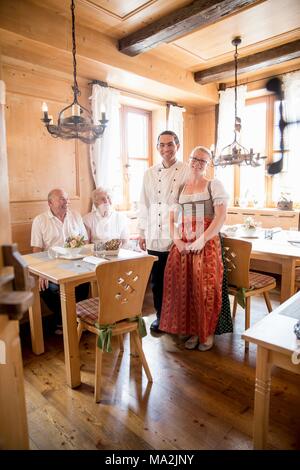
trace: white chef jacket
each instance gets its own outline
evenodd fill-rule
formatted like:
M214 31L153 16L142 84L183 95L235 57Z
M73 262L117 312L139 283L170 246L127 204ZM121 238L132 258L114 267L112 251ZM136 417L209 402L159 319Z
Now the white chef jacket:
M179 188L187 178L188 174L188 164L176 161L171 167L165 168L162 163L153 166L146 171L144 177L140 200L138 221L138 225L140 236L146 239L146 243L147 249L160 252L169 251L172 241L170 233L170 210L174 204L178 202L178 198Z

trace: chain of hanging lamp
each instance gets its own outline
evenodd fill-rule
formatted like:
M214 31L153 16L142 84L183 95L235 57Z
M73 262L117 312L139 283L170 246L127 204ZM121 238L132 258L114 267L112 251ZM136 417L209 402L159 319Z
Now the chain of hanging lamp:
M71 0L72 30L72 45L73 67L73 84L72 88L73 92L73 99L72 103L61 110L58 116L57 125L53 124L52 118L48 114L48 108L45 102L43 105L44 116L42 119L49 133L55 138L70 139L78 139L88 144L94 143L103 134L108 122L105 117L105 113L101 113L101 118L98 125L93 123L91 112L83 106L78 103L78 98L81 94L77 81L76 41L75 26L75 5L74 0Z
M238 142L238 138L241 130L241 119L237 115L237 109L238 65L238 46L241 42L241 37L236 37L232 40L232 44L235 46L234 61L235 70L234 75L235 79L234 92L234 141L229 145L222 149L219 155L215 155L212 151L212 160L214 166L221 166L223 167L236 164L238 165L245 164L254 167L259 166L262 159L267 159L258 153L254 153L252 147L249 151Z
M71 3L72 23L72 45L73 65L73 79L74 83L72 88L74 93L74 102L78 104L77 96L81 96L81 93L78 86L77 79L77 70L76 51L76 47L75 26L75 7L74 0L72 0Z

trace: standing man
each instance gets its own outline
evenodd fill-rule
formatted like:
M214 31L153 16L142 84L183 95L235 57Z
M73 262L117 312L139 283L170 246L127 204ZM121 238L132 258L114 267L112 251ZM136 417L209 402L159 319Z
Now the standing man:
M57 188L50 191L48 195L48 205L49 207L47 211L35 217L32 224L31 237L31 245L34 252L47 251L50 247L55 246L63 247L67 238L71 236L83 236L86 243L88 242L88 236L80 214L69 209L68 210L69 200L67 193L62 189ZM61 316L60 295L59 286L51 282L44 278L39 278L39 288L41 292L41 296L50 310L54 312L56 323L56 334L62 334L61 325ZM84 300L88 296L89 282L76 287L76 301Z
M183 183L187 176L188 169L187 164L177 161L176 155L180 145L177 135L171 131L167 130L159 134L157 142L157 148L162 158L162 162L151 167L145 172L141 194L138 226L140 234L139 239L140 249L147 250L149 254L157 256L159 260L154 263L151 275L153 298L157 317L152 323L150 327L152 331L158 332L162 304L164 271L172 241L170 233L170 225L169 212L172 205L177 202L179 188Z

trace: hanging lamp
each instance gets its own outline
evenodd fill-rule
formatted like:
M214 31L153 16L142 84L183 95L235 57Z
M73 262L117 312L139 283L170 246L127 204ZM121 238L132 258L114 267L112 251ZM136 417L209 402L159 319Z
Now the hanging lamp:
M238 82L237 78L238 64L238 54L237 49L241 42L241 37L235 37L232 41L233 46L235 46L234 60L235 66L235 82L234 89L235 99L234 103L235 107L234 134L234 138L233 142L222 149L219 155L215 155L213 147L211 147L212 155L212 162L214 166L220 166L225 167L229 165L240 165L242 164L254 167L260 166L263 160L267 158L266 156L260 156L260 153L254 153L253 148L247 149L238 142L238 136L240 135L241 127L241 118L237 116L237 92Z
M85 143L90 144L94 143L96 139L102 136L107 125L108 121L105 116L105 112L101 112L101 119L99 120L99 124L94 124L91 112L79 103L78 98L81 94L78 86L77 79L76 45L75 26L75 5L74 0L71 0L72 30L72 44L73 66L73 84L72 88L73 92L73 99L72 103L61 110L58 115L57 124L53 123L52 116L48 115L48 105L44 102L42 106L43 116L42 121L50 134L55 138L70 139L78 139Z

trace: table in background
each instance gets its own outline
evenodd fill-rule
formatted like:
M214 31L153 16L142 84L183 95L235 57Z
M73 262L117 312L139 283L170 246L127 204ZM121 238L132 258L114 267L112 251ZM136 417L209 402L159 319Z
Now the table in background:
M257 238L249 238L241 236L241 232L238 231L234 234L227 233L227 236L235 238L242 238L252 243L251 260L251 269L277 274L281 274L281 282L280 301L283 302L290 298L295 293L295 268L300 265L300 243L293 245L286 240L294 234L296 235L300 242L299 232L287 231L281 231L278 233L274 233L273 239L264 239L265 229L259 229ZM224 231L226 234L226 225Z

